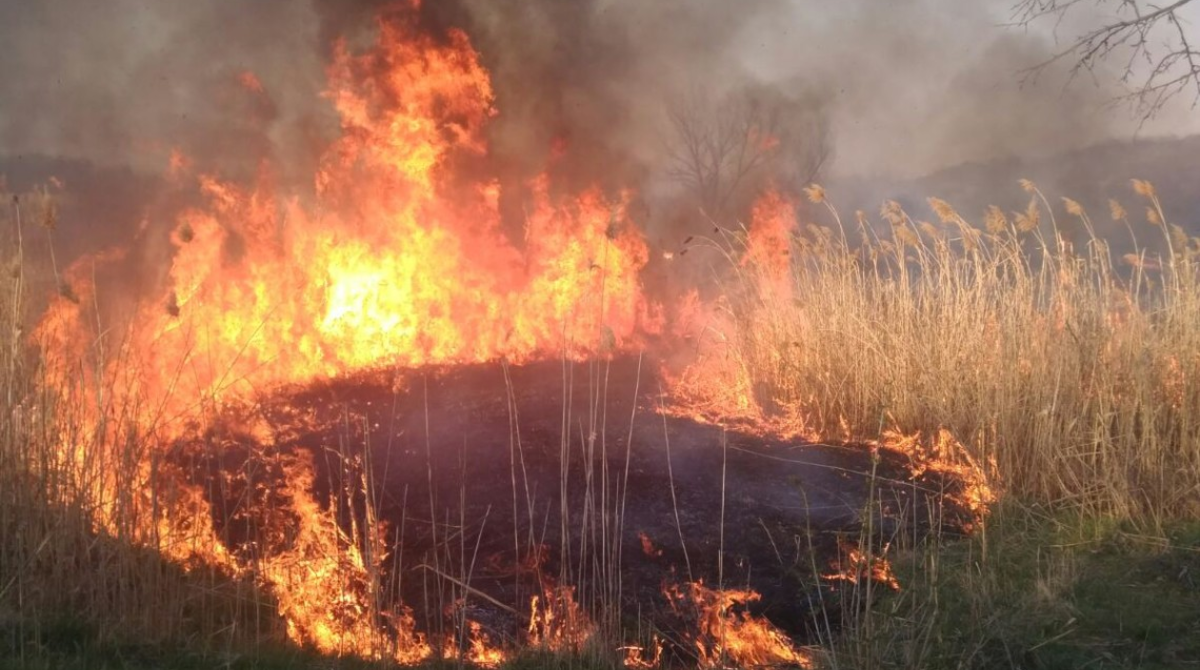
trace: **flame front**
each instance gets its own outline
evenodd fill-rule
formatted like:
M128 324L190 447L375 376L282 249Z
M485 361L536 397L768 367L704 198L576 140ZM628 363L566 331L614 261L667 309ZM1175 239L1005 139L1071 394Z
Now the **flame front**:
M814 656L807 650L797 648L789 637L763 617L753 616L744 608L762 597L754 590L724 589L712 589L699 582L692 582L681 585L672 585L664 588L664 594L678 613L691 621L696 633L692 641L700 668L727 667L729 661L739 667L769 667L785 665L805 668L814 666Z
M626 215L627 196L608 197L596 189L568 198L553 198L548 176L532 179L522 230L504 230L498 181L473 177L488 151L485 130L495 113L490 79L464 33L454 31L439 41L419 31L413 5L390 10L380 18L376 44L359 54L342 45L335 47L326 94L340 118L341 133L320 160L312 197L290 195L277 185L275 166L265 162L249 187L203 173L195 178L208 205L182 213L170 235L170 264L159 285L134 302L128 327L113 327L97 305L114 303L91 280L96 268L123 263L128 256L118 251L85 259L64 274L64 286L35 334L62 405L90 408L90 428L63 430L61 458L83 460L96 450L81 443L171 445L224 403L250 400L260 391L369 368L579 356L618 349L656 326L640 288L639 272L649 257L645 243ZM146 451L136 466L136 482L96 479L97 500L118 500L126 489L142 505L135 537L153 545L165 537L168 555L191 563L202 561L241 574L250 571L276 595L291 639L322 651L417 661L439 652L414 631L408 610L381 612L367 585L382 551L367 528L354 538L312 497L313 465L299 460L290 467L285 499L295 527L291 540L248 566L218 541L203 493L181 481L171 483L183 503L167 510L150 491L164 486L157 458ZM469 655L479 663L495 664L501 657L473 624ZM172 153L170 179L187 179L192 167L187 157ZM239 76L247 95L266 95L265 86L249 72ZM97 504L97 526L115 529L114 515Z
M361 55L339 46L329 70L329 97L341 119L341 134L321 159L313 203L278 193L271 165L264 165L255 184L247 188L206 175L199 178L209 206L184 213L171 236L172 261L162 296L139 307L126 340L138 367L133 380L140 396L171 407L173 416L189 411L200 400L244 396L251 390L378 366L473 362L505 357L515 361L541 355L578 355L625 344L641 330L655 329L637 277L647 258L646 245L626 217L626 197L606 198L597 189L563 202L550 198L547 177L533 180L523 231L503 231L497 183L460 177L458 166L486 155L485 129L494 112L490 80L463 32L440 42L418 31L411 12L392 12L380 21L378 43ZM76 340L95 323L84 302L61 300L41 331L43 342Z
M158 282L134 303L127 327L98 307L110 301L91 279L97 267L125 263L126 254L105 251L66 270L62 289L34 334L48 361L47 379L62 406L90 408L90 426L63 431L61 460L101 461L127 444L145 445L127 478L104 472L89 483L97 499L137 515L133 538L188 566L202 562L253 577L273 592L290 639L319 651L411 662L454 654L491 667L504 659L478 624L463 619L468 645L442 644L415 631L412 614L400 602L384 602L373 586L386 551L375 519L349 529L314 496L314 465L300 458L290 463L280 501L290 516L286 536L251 562L218 540L209 501L184 473L163 474L174 465L164 454L226 403L252 401L259 392L366 369L588 355L620 349L661 330L660 311L643 296L639 275L648 258L647 245L626 214L631 196L592 190L569 197L555 196L547 174L531 180L520 227L502 218L500 182L479 176L488 156L487 126L496 113L489 75L462 31L437 40L418 29L413 5L383 14L374 46L357 53L344 44L335 47L326 95L340 118L340 134L320 159L311 195L292 195L277 184L278 167L264 162L250 186L207 174L193 175L207 204L182 213L169 235L170 263ZM744 611L759 596L751 591L711 590L698 583L668 593L674 604L692 607L697 659L704 665L812 665L812 657L766 620ZM791 237L796 226L792 203L770 192L757 203L742 255L742 272L753 277L759 307L792 299ZM758 384L730 356L709 356L688 370L673 387L684 411L762 421ZM581 652L598 630L568 586L553 586L531 601L527 642L542 649ZM693 317L726 346L721 305L703 305L694 291L677 310L680 324ZM652 651L625 647L627 667L657 667L662 645L656 640ZM176 181L192 178L192 161L173 152L168 176ZM250 72L238 76L246 95L267 96L267 88ZM119 525L104 504L98 504L96 526L109 531ZM779 412L795 434L805 425L798 412ZM664 553L643 533L641 550L652 559ZM976 509L990 500L985 490L969 492ZM164 505L157 495L169 487L175 503ZM970 461L960 471L978 471Z

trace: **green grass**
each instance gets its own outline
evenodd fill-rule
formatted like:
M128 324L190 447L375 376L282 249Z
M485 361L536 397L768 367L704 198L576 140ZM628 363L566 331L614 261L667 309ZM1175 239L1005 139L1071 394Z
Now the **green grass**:
M80 621L60 620L43 624L34 630L20 628L14 625L0 627L0 670L16 669L111 670L133 670L169 668L182 670L220 668L241 669L330 668L330 660L285 647L274 648L262 647L252 654L204 652L185 644L156 644L101 639L96 629ZM338 660L338 667L349 670L369 665L346 660Z
M210 670L217 667L226 670L376 670L396 667L391 663L367 661L351 657L331 657L285 645L261 645L252 649L239 648L225 652L199 651L196 646L186 644L142 643L101 639L96 629L80 621L60 620L43 625L38 631L21 630L14 626L0 625L0 670ZM501 666L502 670L598 670L621 667L615 660L584 654L573 655L527 650ZM426 662L417 667L421 670L448 670L465 666L452 660Z
M850 668L1132 668L1153 669L1200 667L1200 521L1178 522L1149 537L1130 524L1008 503L997 509L985 532L965 540L922 548L897 558L895 568L905 589L875 604L839 643L838 666ZM865 618L872 619L872 636L865 636Z

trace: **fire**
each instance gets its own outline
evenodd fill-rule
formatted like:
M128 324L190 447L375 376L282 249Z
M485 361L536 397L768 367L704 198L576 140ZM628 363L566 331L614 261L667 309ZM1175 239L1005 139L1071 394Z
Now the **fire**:
M634 645L626 646L618 650L624 652L623 666L632 670L649 670L660 667L662 661L663 647L662 640L655 634L652 639L649 652L645 647Z
M128 477L105 474L94 482L96 500L128 502L139 522L132 536L184 565L204 564L255 579L273 594L290 640L321 652L409 663L455 654L483 667L498 665L506 655L490 644L480 625L463 619L465 650L418 633L411 610L382 596L378 576L387 555L381 522L371 518L346 522L314 495L315 471L311 459L295 454L286 464L275 525L252 557L220 541L210 501L169 456L182 440L204 434L205 421L227 406L250 404L265 391L367 369L608 354L662 329L659 311L643 294L639 276L649 257L647 245L627 214L632 195L591 190L567 198L553 195L548 175L531 180L525 218L517 230L501 216L499 182L476 176L489 151L486 130L497 112L490 79L464 32L436 39L420 31L412 10L385 13L374 46L357 53L344 43L335 47L326 95L340 119L340 135L321 157L310 197L293 194L277 183L277 166L264 162L250 185L197 173L192 159L173 151L168 168L172 181L194 180L206 203L179 216L169 235L169 264L157 282L125 307L128 325L100 307L113 303L93 281L97 269L124 263L127 253L116 249L89 257L63 273L64 283L34 335L47 360L47 379L62 405L82 408L91 424L62 431L60 459L108 459L123 444L145 445ZM750 590L713 590L697 582L667 591L672 604L695 621L694 646L702 666L812 665L812 658L769 622L744 610L760 596ZM694 293L681 311L705 321L706 358L675 384L675 395L722 416L763 420L754 382L732 356L722 355L724 306L703 305ZM796 224L791 202L772 192L757 203L742 257L762 301L791 300L791 234ZM528 641L533 647L579 652L598 631L567 585L551 585L530 602ZM650 649L624 647L627 668L658 667L662 646L656 639ZM269 94L254 72L238 74L241 88L257 97ZM641 533L642 551L653 560L664 552ZM106 531L116 524L100 504L95 525ZM989 499L984 491L971 493L981 506Z
M639 273L649 257L646 244L625 213L630 196L592 190L572 198L552 198L549 178L534 179L522 231L506 230L499 210L500 186L494 181L467 176L462 166L487 156L486 126L496 113L490 81L465 33L453 31L442 41L420 32L412 8L389 11L380 19L375 45L359 54L339 44L329 70L328 98L341 119L341 134L320 160L312 198L289 194L277 184L275 167L265 162L249 186L206 173L194 177L207 204L181 214L170 235L170 263L159 284L131 306L128 325L115 327L97 305L113 304L92 281L97 269L120 264L126 255L118 251L87 258L65 273L64 285L34 334L48 361L48 377L64 404L88 409L92 428L63 431L62 458L81 460L91 444L147 444L132 481L97 480L95 496L113 501L129 489L143 511L137 536L180 561L208 563L234 573L251 573L274 594L291 640L323 652L416 662L437 653L414 628L411 614L401 604L387 609L372 584L385 552L374 523L346 529L313 493L314 467L302 458L290 464L283 492L290 531L249 562L221 544L211 522L209 501L179 473L171 477L174 505L157 493L168 484L158 456L221 407L249 401L264 390L369 368L586 355L618 350L657 328L654 311L642 294ZM591 631L568 590L559 589L535 606L530 638L552 647L578 647ZM478 664L496 664L502 657L473 625L467 655ZM172 151L169 171L174 181L192 178L193 162ZM254 73L243 72L237 82L253 96L268 94ZM96 523L103 529L112 523L101 507Z
M393 655L399 662L417 662L429 656L430 649L421 636L413 631L412 615L406 610L389 613L394 630L389 637L376 622L382 617L380 594L373 592L370 573L376 570L384 554L384 542L369 528L352 528L357 537L346 535L331 514L311 494L314 476L312 462L301 456L287 467L283 494L288 510L294 517L294 531L279 533L287 538L264 554L258 567L262 580L270 585L279 602L279 613L286 621L289 638L321 652L341 655L349 653L375 658Z
M895 591L900 591L900 585L886 556L889 547L885 545L878 555L871 556L869 561L865 552L855 544L839 537L838 546L842 558L832 564L833 573L822 574L822 578L831 581L839 581L857 584L868 578Z
M664 370L664 376L671 378L672 405L667 411L703 422L737 422L743 427L779 435L816 439L821 436L811 430L803 407L797 403L778 405L772 399L764 397L762 380L755 379L747 363L745 333L772 321L763 314L791 309L793 283L793 237L798 229L794 202L770 188L754 202L750 223L742 236L734 236L727 251L737 262L737 281L726 285L726 293L714 301L703 301L695 291L686 295L674 311L671 330L675 336L691 342L696 354L695 360L680 371ZM761 369L783 369L779 360L756 361ZM778 360L781 353L768 354Z
M567 586L551 586L544 589L542 598L536 595L532 597L530 605L530 620L528 628L528 641L531 646L545 648L552 651L581 651L593 637L596 627L579 605L574 597L574 588Z
M469 645L465 659L474 665L486 668L497 667L508 658L502 650L491 645L490 641L478 622L468 622L469 636ZM453 657L453 654L447 654L447 657Z
M990 506L998 498L992 483L996 480L995 464L982 461L973 457L968 449L956 439L950 431L941 428L932 439L927 439L919 432L908 435L895 431L885 431L882 439L877 446L907 455L909 459L909 470L912 477L916 478L928 472L932 472L950 476L959 486L959 490L945 492L945 498L954 502L969 514L969 518L963 521L963 530L970 531L986 518Z
M706 668L725 667L728 660L741 667L754 667L788 665L803 667L814 667L814 658L806 651L797 649L789 637L764 618L751 616L744 607L759 600L761 596L753 590L713 590L698 582L691 582L682 586L674 585L664 589L664 593L676 611L689 620L694 620L696 633L693 642L700 666Z
M390 14L380 23L378 43L363 55L339 46L330 70L329 98L341 117L342 135L328 150L315 177L316 202L307 204L278 190L271 165L263 165L254 185L243 187L206 174L198 179L209 206L184 213L171 236L172 262L160 294L137 308L124 345L137 354L121 373L138 396L166 406L168 419L186 415L201 403L248 397L255 390L378 366L403 366L582 354L623 346L656 327L637 275L649 257L646 245L626 215L627 196L611 199L594 190L569 201L554 201L545 178L531 184L532 200L519 240L502 229L497 183L460 178L456 165L487 153L484 131L494 112L490 81L464 34L455 31L442 43L419 32L408 14ZM38 335L43 344L68 344L67 351L85 351L80 333L96 332L90 304L59 300Z
M764 300L790 300L792 283L791 252L791 237L797 230L794 204L774 190L768 190L754 204L751 222L747 235L745 251L740 264L745 268L751 268L755 275L754 279Z
M640 542L643 555L649 558L658 558L663 556L663 550L654 544L653 540L643 531L639 531L638 535Z

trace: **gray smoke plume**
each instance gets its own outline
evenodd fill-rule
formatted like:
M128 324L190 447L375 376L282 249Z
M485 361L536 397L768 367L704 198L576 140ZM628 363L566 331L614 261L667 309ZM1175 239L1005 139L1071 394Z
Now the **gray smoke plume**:
M570 152L555 166L557 183L567 190L591 183L638 187L650 193L671 188L672 106L699 113L750 90L784 102L781 127L795 135L815 131L832 151L821 172L913 176L967 161L1058 152L1133 133L1137 121L1103 107L1115 92L1113 78L1077 82L1070 88L1053 72L1035 82L1023 82L1019 72L1051 55L1055 44L1047 32L1007 29L1011 0L966 3L956 0L810 2L802 0L424 0L420 18L433 34L455 26L467 31L493 76L499 113L491 130L493 169L513 182L542 169L555 142L565 142ZM169 149L178 148L204 166L235 176L251 175L263 159L272 158L283 180L304 185L322 148L336 133L336 121L321 94L330 44L340 37L357 46L369 41L376 13L391 4L374 0L280 0L192 2L188 0L17 0L0 6L0 155L44 154L154 171L163 169ZM238 82L249 71L263 84L261 94Z

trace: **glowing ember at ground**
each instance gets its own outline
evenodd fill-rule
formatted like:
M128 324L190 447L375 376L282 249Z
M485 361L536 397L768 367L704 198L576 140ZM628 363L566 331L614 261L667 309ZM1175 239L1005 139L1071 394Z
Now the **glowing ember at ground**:
M619 650L624 652L623 665L627 668L638 670L648 670L659 667L662 660L663 648L662 641L655 635L649 649L639 646L627 646Z
M528 633L528 642L532 646L560 652L565 651L580 652L588 644L595 630L595 625L581 609L574 596L574 587L550 587L541 595L534 595L531 600Z
M862 549L848 540L839 539L840 558L830 566L835 572L823 574L822 578L830 581L857 584L867 578L895 590L900 590L901 586L895 575L887 558L888 546L884 545L878 553L869 557Z
M203 454L212 440L225 444L225 456L213 474L259 472L261 479L245 487L205 479L202 486L219 499L216 534L239 555L260 544L251 528L271 526L264 502L244 503L244 489L293 491L292 453L317 456L316 479L298 485L331 495L329 504L312 508L310 531L302 524L283 534L290 544L271 545L281 564L322 540L341 563L305 559L338 578L326 604L304 613L328 628L332 612L363 614L362 618L332 621L373 621L411 655L460 654L434 636L469 640L461 654L478 656L473 640L518 640L520 644L551 650L583 650L603 635L606 614L616 606L678 631L699 635L699 617L685 618L660 587L689 573L711 585L722 569L731 594L755 592L723 605L736 633L780 646L809 626L818 574L805 583L806 566L842 560L835 533L853 526L869 489L873 453L862 445L814 445L722 429L711 424L655 414L654 375L631 358L606 362L568 365L565 390L561 361L515 366L481 365L425 370L401 385L389 374L362 375L283 393L228 416L206 436L179 443L180 454ZM875 494L893 523L921 524L941 502L947 482L928 472L920 481L908 480L909 459L896 451L879 456ZM565 490L558 429L567 397L571 423L597 421L597 433L618 436L589 450L587 433L568 438ZM588 387L606 378L608 419L589 415ZM372 572L390 574L404 587L372 597L361 586ZM671 642L662 654L695 660L697 651ZM605 591L605 576L620 565L621 592ZM294 620L306 631L325 630L297 613ZM221 524L221 519L246 514L253 523ZM968 513L955 507L939 513L950 521ZM605 549L605 536L621 544L615 557ZM760 652L777 659L792 653L782 648ZM288 510L313 497L276 502ZM604 524L620 528L619 537L605 535ZM671 487L682 517L675 525ZM371 526L387 540L372 545ZM706 645L708 655L736 652ZM631 665L654 657L648 647ZM743 605L762 609L745 619ZM320 603L321 591L299 602ZM519 435L511 433L513 417L519 417ZM724 552L717 539L724 518Z
M750 590L724 589L713 590L698 582L667 588L666 594L674 607L685 611L684 617L696 619L697 633L693 642L700 667L726 667L731 663L739 667L755 667L785 665L812 667L812 656L797 648L788 636L763 618L751 616L744 608L760 599L760 595Z

